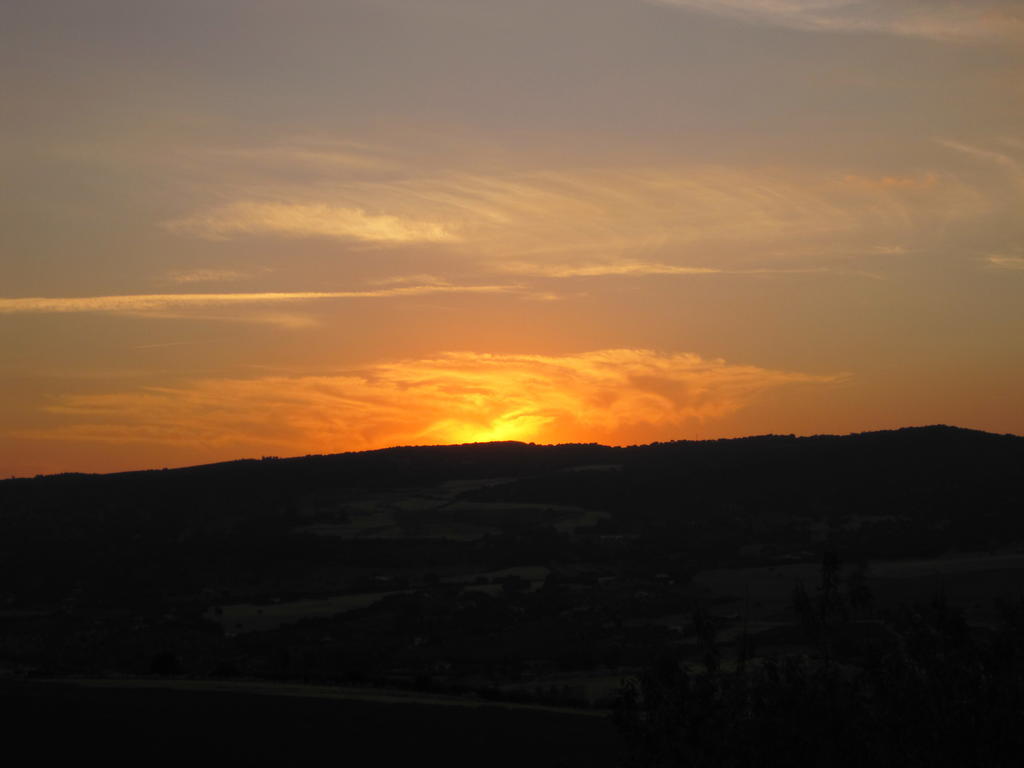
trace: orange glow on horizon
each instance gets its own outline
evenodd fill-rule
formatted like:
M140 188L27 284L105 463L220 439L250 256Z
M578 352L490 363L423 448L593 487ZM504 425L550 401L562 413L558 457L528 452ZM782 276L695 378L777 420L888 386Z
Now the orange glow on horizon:
M24 430L21 438L111 446L147 445L183 451L202 445L211 459L228 459L246 455L328 453L406 445L455 444L509 440L527 442L599 442L616 445L679 438L685 429L715 422L747 407L763 391L794 384L823 386L842 378L776 371L684 354L660 354L647 350L618 349L560 356L451 353L432 358L381 363L348 375L199 380L181 388L153 387L128 392L66 396L47 409L65 422L55 430Z
M544 427L549 423L548 419L519 411L509 411L487 422L479 423L445 420L432 425L429 430L430 436L437 436L438 444L458 444L509 441L533 442L545 434ZM547 440L558 443L557 438L549 435Z

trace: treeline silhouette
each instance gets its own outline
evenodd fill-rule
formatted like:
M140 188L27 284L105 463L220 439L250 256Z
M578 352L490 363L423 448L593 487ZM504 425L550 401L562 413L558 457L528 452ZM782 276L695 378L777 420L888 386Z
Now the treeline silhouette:
M834 552L828 552L822 567L822 584L813 598L798 591L793 600L803 624L809 653L756 657L751 637L740 635L729 665L722 664L723 652L700 626L709 620L697 610L693 618L704 641L701 664L692 664L665 650L640 676L625 682L613 717L626 745L624 765L630 768L789 766L956 766L1018 766L1024 754L1024 599L1000 603L1000 620L994 628L970 627L940 591L928 604L904 605L875 615L855 582L844 595L838 588ZM873 615L874 636L864 637L863 625L850 615Z

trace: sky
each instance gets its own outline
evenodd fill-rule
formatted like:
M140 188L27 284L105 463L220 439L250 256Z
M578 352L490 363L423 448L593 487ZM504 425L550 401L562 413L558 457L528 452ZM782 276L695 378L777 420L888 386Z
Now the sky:
M1024 435L1024 1L1014 0L13 0L0 5L0 172L0 476L161 468L267 455L290 456L411 445L487 441L639 443L763 434L844 433L938 423Z

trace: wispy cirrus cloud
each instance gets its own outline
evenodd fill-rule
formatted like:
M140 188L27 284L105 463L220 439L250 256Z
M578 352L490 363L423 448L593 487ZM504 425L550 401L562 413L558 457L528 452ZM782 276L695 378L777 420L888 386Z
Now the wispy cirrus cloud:
M46 410L64 421L58 429L23 431L21 437L100 442L219 446L227 450L330 452L413 444L439 444L511 439L547 442L592 441L620 444L678 437L682 428L717 420L749 406L761 392L791 385L825 386L843 380L843 375L823 376L735 364L690 354L663 354L641 349L613 349L566 355L447 353L428 358L385 362L337 375L273 376L251 379L203 379L178 387L151 387L125 392L67 395Z
M654 262L644 262L627 260L618 262L567 264L557 264L515 261L503 262L497 265L500 271L515 274L554 278L620 276L677 275L697 275L720 274L722 270L713 268L676 265Z
M235 203L191 216L170 226L179 233L227 239L245 234L284 234L295 237L334 236L355 241L413 245L430 243L506 272L517 271L517 265L546 263L548 274L693 274L712 267L674 263L683 250L705 245L713 256L719 249L799 243L841 237L853 242L868 237L900 241L913 236L920 222L928 222L927 230L986 212L990 201L955 176L930 171L914 176L884 176L877 178L776 168L743 169L718 166L683 166L588 169L482 175L454 173L388 181L364 181L292 190L267 188L265 195L295 199L294 203ZM364 210L389 212L370 217Z
M760 268L718 268L676 265L657 262L626 261L584 262L576 264L556 264L540 262L511 261L497 264L497 270L506 273L534 277L553 278L675 276L742 275L774 275L822 273L840 271L826 267ZM849 275L850 270L841 270Z
M210 307L205 311L193 308L181 309L150 310L124 313L133 316L154 319L202 321L217 323L236 323L269 326L290 330L300 330L320 327L321 321L311 313L251 310L242 312L229 311L218 311L216 307Z
M253 273L238 270L202 268L187 270L175 270L167 273L166 278L172 282L180 284L226 282L233 282L243 280L251 277Z
M869 32L931 39L940 41L1013 40L1024 38L1024 8L1015 0L867 0L645 0L653 3L731 18L744 22L765 24L809 31L838 32Z
M208 239L225 239L240 235L270 235L286 237L322 237L378 243L452 242L458 239L448 226L441 223L381 213L369 213L362 208L322 203L298 203L239 201L204 213L168 222L167 227L174 232L185 233Z
M233 293L153 294L136 294L78 297L44 297L0 298L0 314L100 312L123 313L140 313L174 311L202 308L276 304L327 300L392 298L444 293L490 294L524 292L521 287L512 285L459 285L438 283L426 285L415 285L352 291Z
M1001 151L987 147L946 139L940 139L939 144L980 161L990 166L998 168L1024 193L1024 161L1006 151ZM1016 150L1020 150L1022 148L1004 139L1004 143Z
M1024 257L1019 256L991 255L984 259L988 267L1005 270L1024 270Z
M219 167L234 168L243 167L247 169L264 172L293 174L298 170L305 172L324 173L392 170L396 161L376 148L363 143L305 135L301 135L268 144L238 144L226 146L213 146L200 153L202 162L205 167L213 164Z

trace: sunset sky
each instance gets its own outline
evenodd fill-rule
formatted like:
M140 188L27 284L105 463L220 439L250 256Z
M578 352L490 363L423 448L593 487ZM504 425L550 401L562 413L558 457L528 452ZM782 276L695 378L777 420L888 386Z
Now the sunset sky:
M1019 0L11 0L0 7L0 170L0 475L139 469L252 457L489 440L623 444L769 433L840 433L936 423L1024 434L1024 3Z

